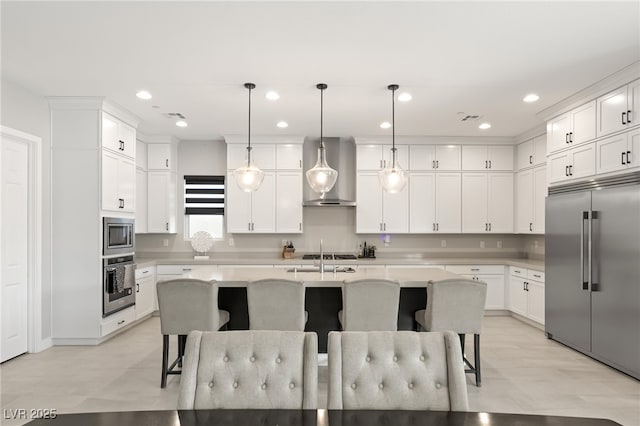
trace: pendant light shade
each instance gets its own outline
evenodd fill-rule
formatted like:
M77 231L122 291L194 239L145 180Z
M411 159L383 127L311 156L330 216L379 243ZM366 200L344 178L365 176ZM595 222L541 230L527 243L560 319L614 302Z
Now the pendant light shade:
M384 190L388 193L398 193L402 191L406 185L407 181L407 177L405 172L398 163L397 154L397 149L395 146L395 92L400 86L393 84L388 86L388 88L392 93L392 137L391 160L388 165L378 173L379 180Z
M320 139L320 146L318 150L318 158L316 163L313 168L309 169L306 173L307 180L311 188L316 192L320 193L322 198L324 198L325 194L331 190L337 181L338 173L337 171L329 166L326 160L325 151L325 147L323 137L323 92L327 87L327 85L321 83L316 86L321 92Z
M255 88L255 84L251 83L245 83L244 87L248 89L249 93L248 133L247 158L246 163L234 170L233 174L237 184L242 191L249 192L256 191L260 186L264 178L264 172L255 165L251 157L251 151L252 149L250 144L251 140L251 90Z

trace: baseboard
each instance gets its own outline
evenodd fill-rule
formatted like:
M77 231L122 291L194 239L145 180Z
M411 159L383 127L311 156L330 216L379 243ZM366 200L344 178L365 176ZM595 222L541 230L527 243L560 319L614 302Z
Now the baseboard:
M508 316L511 314L510 311L506 310L485 310L484 316Z
M518 320L527 324L544 332L545 328L544 324L541 324L531 320L518 314L511 312L510 315L514 318L518 319Z
M43 339L36 343L35 353L41 352L53 346L52 338L50 337L48 338Z

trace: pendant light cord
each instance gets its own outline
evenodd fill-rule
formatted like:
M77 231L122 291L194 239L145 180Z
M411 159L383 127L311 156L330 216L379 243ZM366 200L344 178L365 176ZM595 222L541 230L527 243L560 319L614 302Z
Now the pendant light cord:
M388 89L392 91L392 151L392 169L395 169L396 154L395 141L395 91L400 87L396 84L388 85Z
M249 92L248 113L248 145L247 149L248 151L247 162L247 166L251 165L250 164L251 148L250 142L251 144L251 92L252 88L250 85L248 88Z
M321 112L320 116L321 132L321 149L324 149L323 132L323 95L324 89L320 89L321 95Z

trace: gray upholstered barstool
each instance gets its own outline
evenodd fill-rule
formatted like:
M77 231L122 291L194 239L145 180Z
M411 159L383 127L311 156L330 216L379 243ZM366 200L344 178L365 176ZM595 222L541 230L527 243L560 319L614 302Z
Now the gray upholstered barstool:
M400 288L399 282L381 279L360 279L358 280L345 280L342 287L343 303L343 310L339 311L338 316L342 329L346 331L397 331Z
M460 279L451 279L427 283L427 303L426 310L420 310L415 313L416 322L427 331L441 331L450 330L459 333L464 362L468 368L466 372L475 374L476 385L481 387L480 348L480 336L484 314L487 286L485 282L462 278ZM465 334L474 334L474 365L464 356Z
M186 343L185 360L180 386L177 408L182 410L205 409L315 409L317 405L317 334L297 331L250 330L246 331L208 332L193 331L189 335Z
M463 364L459 361L462 355L458 336L453 332L416 333L411 331L391 332L330 332L328 342L328 410L356 410L360 409L381 410L415 410L468 411L468 399Z
M211 282L194 279L177 279L157 282L157 290L161 327L161 332L163 336L163 357L161 387L166 387L167 374L181 374L180 370L174 370L176 365L181 366L186 336L193 330L217 331L229 321L229 312L218 309L218 286L215 282ZM178 335L178 358L168 367L169 335Z
M304 331L307 317L305 310L305 289L303 283L299 281L284 279L263 279L249 282L247 286L247 295L250 330L279 330Z

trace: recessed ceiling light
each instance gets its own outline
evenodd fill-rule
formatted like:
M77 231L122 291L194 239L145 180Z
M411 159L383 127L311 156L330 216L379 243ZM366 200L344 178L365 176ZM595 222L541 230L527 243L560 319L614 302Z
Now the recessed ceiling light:
M149 100L153 97L152 96L149 92L145 90L141 90L136 93L136 96L140 99L145 100Z
M531 103L536 101L539 100L539 96L536 94L531 93L531 94L526 95L523 99L524 102Z
M412 100L412 96L410 93L404 92L405 93L401 93L398 97L398 100L402 102L407 102Z
M265 95L266 99L273 101L279 100L280 96L277 92L273 91L268 91Z
M492 124L484 122L486 123L482 123L478 126L479 128L480 129L485 130L491 128L491 125Z
M280 121L277 123L277 127L280 128L286 128L288 127L288 123L284 121Z
M186 121L180 120L176 122L176 126L181 127L187 127L188 125L188 123Z
M391 123L386 121L380 124L380 128L384 129L388 129L392 127Z

